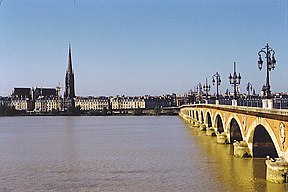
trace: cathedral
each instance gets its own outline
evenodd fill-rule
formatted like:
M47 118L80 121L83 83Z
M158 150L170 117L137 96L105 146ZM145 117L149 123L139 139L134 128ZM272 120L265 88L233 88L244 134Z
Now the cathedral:
M69 44L68 62L68 67L66 71L65 79L65 83L64 100L64 110L67 110L72 107L73 108L75 108L75 88L74 77L74 73L72 67L72 62L71 49L71 45Z
M74 77L74 73L72 67L72 61L71 50L71 46L69 43L69 48L68 63L68 67L66 71L65 82L65 87L64 98L67 99L74 99L75 97L75 92Z

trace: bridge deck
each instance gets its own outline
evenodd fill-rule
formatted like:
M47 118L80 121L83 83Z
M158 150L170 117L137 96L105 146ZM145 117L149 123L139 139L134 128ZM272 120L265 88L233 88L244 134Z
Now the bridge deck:
M235 106L220 105L210 104L193 104L191 105L184 105L180 107L183 108L187 107L200 108L208 108L226 111L236 113L247 114L260 117L278 120L283 121L288 121L288 110L284 109L266 109L253 107Z

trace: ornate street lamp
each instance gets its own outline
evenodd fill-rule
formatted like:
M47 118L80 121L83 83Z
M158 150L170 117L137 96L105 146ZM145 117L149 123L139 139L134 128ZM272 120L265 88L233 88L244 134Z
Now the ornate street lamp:
M197 84L197 86L198 100L201 100L202 92L202 86L200 82Z
M267 68L266 71L266 85L263 86L264 96L269 99L270 97L271 99L271 89L269 77L269 73L270 71L275 69L276 61L275 56L274 58L275 52L271 47L270 48L267 42L267 45L258 52L259 59L258 62L258 66L259 70L262 70L263 62L262 58L261 57L261 53L263 53L265 55Z
M246 89L248 93L248 97L250 97L250 91L252 91L253 87L252 89L252 84L249 82L248 81L246 88Z
M206 77L206 81L204 85L203 84L203 89L206 93L206 100L208 100L208 92L209 92L211 88L212 87L208 84L207 79Z
M219 97L218 86L220 86L221 82L221 80L220 76L218 72L216 72L212 77L212 82L213 86L214 86L216 82L216 99L218 100Z
M241 77L240 72L237 76L236 69L236 62L234 62L234 68L233 77L230 72L229 79L230 84L234 87L234 99L238 98L237 97L237 86L240 85L241 79Z
M193 90L191 89L190 89L187 94L187 99L189 104L191 104L193 100L192 98L193 94Z

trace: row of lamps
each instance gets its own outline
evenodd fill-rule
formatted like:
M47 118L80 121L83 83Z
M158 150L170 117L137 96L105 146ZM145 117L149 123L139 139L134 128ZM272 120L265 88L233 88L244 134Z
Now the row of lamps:
M264 93L264 97L268 99L272 98L271 97L271 88L270 84L269 73L270 71L275 69L276 61L275 56L275 52L268 44L258 52L259 59L258 62L258 67L260 71L261 71L263 67L263 63L264 63L262 59L261 54L265 56L267 68L266 69L266 84L262 86L262 90ZM234 90L233 95L234 99L237 99L237 87L240 85L241 81L241 76L240 72L237 76L236 69L236 62L234 62L233 74L230 73L229 77L229 83L233 86ZM220 75L217 71L212 77L212 86L216 85L216 99L219 99L219 87L221 83L221 77ZM198 94L202 92L202 88L206 93L206 99L208 99L208 93L211 89L211 87L208 83L207 78L206 79L206 83L202 86L200 82L199 84L198 82L197 87ZM252 85L249 81L246 87L247 93L248 91L248 96L250 96L250 91L252 91Z

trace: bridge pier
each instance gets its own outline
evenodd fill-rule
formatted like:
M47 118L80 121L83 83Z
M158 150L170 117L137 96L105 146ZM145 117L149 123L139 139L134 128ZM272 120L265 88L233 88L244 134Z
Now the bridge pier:
M214 128L210 127L207 127L206 130L206 135L209 136L216 136L216 134Z
M266 179L276 183L288 183L288 132L288 112L285 110L273 109L273 101L270 99L262 99L263 108L237 106L236 100L232 100L232 106L220 105L219 100L215 100L215 104L203 104L185 105L181 106L179 115L186 121L199 130L206 130L205 134L209 136L217 136L217 143L233 143L235 157L262 157L269 155L273 157L284 156L281 158L272 158L266 161L266 168L267 170ZM220 129L222 133L218 133Z
M275 159L267 159L265 162L267 167L266 168L267 172L266 175L266 179L269 181L276 183L288 183L288 162L283 158L277 158Z
M200 123L196 120L194 120L193 124L195 127L199 127Z
M194 125L195 120L191 118L189 122L193 127Z
M189 119L189 123L192 125L194 125L195 120L191 117Z
M273 100L271 99L263 99L262 102L262 108L267 109L273 109Z
M238 100L234 99L232 101L232 106L237 106L237 101Z
M224 132L221 133L217 132L216 137L217 135L217 139L216 139L218 144L227 144L228 142L228 138L226 133Z
M251 153L249 149L248 145L245 141L241 141L239 142L237 141L233 143L234 149L234 156L239 157L251 157Z
M201 123L199 126L199 130L201 131L205 131L207 126L205 123Z

